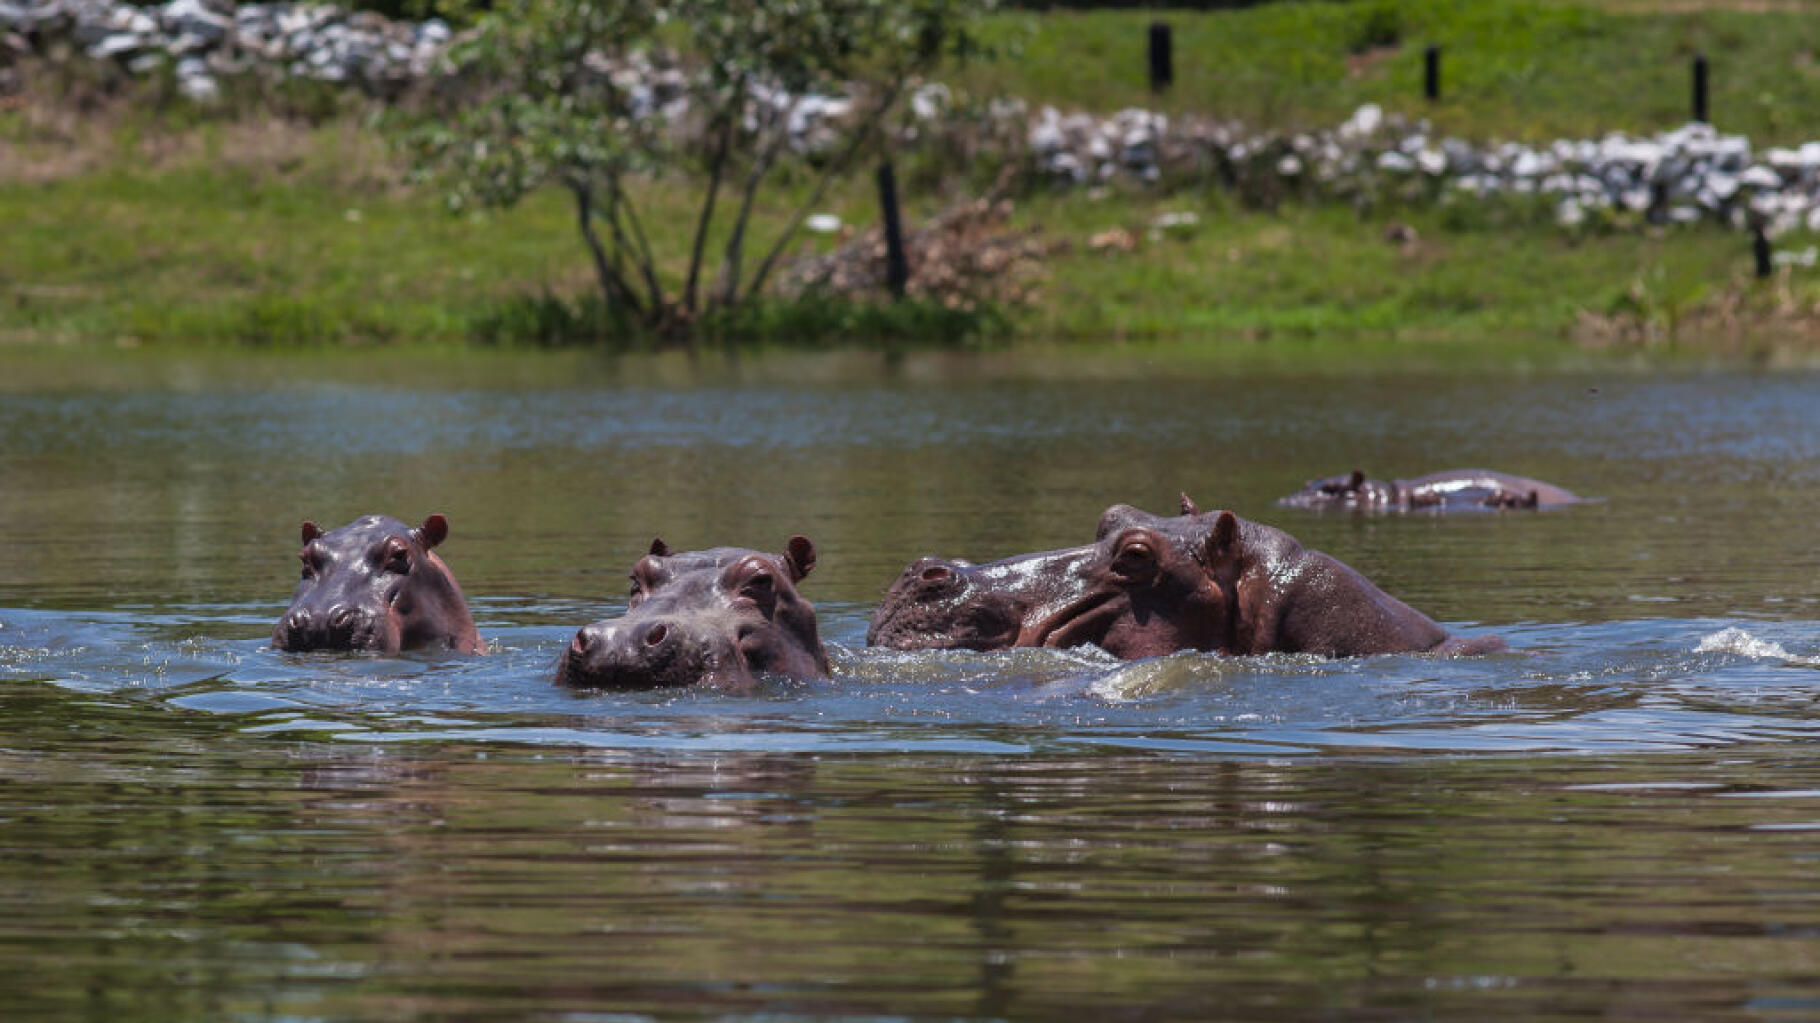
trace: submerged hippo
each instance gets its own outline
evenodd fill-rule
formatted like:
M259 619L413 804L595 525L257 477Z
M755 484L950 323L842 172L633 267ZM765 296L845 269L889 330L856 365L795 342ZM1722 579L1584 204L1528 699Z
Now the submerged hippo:
M1481 469L1462 469L1442 471L1408 480L1396 479L1388 481L1372 479L1356 468L1352 473L1309 481L1303 490L1279 499L1278 505L1316 509L1330 508L1365 511L1455 510L1520 508L1535 509L1575 503L1583 499L1560 487L1534 479Z
M484 648L460 587L445 563L431 550L446 539L450 528L443 515L430 515L415 529L389 516L369 515L327 533L311 521L302 522L302 579L288 609L274 630L273 645L284 650L358 650L388 653L427 648L480 654Z
M813 606L799 595L795 585L808 575L817 560L814 547L806 537L793 536L780 556L736 547L674 553L660 538L633 568L629 606L623 617L595 622L579 630L558 664L557 682L576 687L625 689L681 686L700 682L728 689L751 689L760 673L825 679L830 669L819 635Z
M1298 652L1334 657L1417 651L1472 655L1505 649L1497 637L1455 638L1432 620L1386 593L1358 572L1323 553L1307 549L1283 531L1220 511L1202 514L1184 494L1181 516L1164 519L1121 504L1104 512L1094 545L1015 557L983 565L926 558L911 565L889 591L869 627L867 643L901 649L958 648L988 650L1019 646L1068 647L1090 643L1126 660L1190 649L1233 655Z

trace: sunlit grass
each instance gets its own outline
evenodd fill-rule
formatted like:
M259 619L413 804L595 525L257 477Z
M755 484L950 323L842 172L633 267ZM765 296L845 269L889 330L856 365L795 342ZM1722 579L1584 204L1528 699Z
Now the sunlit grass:
M153 85L136 102L76 111L48 100L0 110L0 341L146 344L627 343L592 301L594 283L565 196L545 191L511 210L450 215L433 187L409 184L366 109L313 119L204 114L174 105ZM933 306L776 302L716 325L716 334L769 341L982 343L1004 338L1567 337L1588 313L1670 324L1725 294L1744 307L1810 307L1820 295L1812 270L1795 266L1758 285L1743 235L1711 227L1573 234L1551 225L1546 209L1474 206L1354 208L1322 204L1253 209L1217 189L1040 192L1021 198L1014 221L1067 244L1053 257L1038 301L963 322ZM1442 129L1481 138L1651 130L1686 119L1688 61L1696 50L1712 59L1714 120L1766 143L1820 134L1819 21L1752 9L1633 11L1637 4L1366 2L1278 3L1222 12L1167 11L1176 34L1176 87L1154 98L1143 81L1145 28L1155 12L1001 13L986 28L1003 52L956 79L974 97L1003 93L1097 111L1138 104L1242 118L1260 126L1330 125L1366 100L1434 119ZM649 183L638 197L670 289L677 288L699 196L696 186L678 178ZM905 157L909 227L996 176L994 166L927 166ZM859 230L877 222L873 183L864 174L821 204ZM758 210L752 266L808 184L786 178ZM1421 47L1432 41L1445 47L1444 102L1432 107L1419 98ZM1182 237L1148 240L1145 228L1162 211L1194 211L1201 225ZM1094 251L1088 239L1116 226L1140 239L1135 251ZM826 251L836 239L804 234L791 251ZM1814 239L1790 236L1777 245L1799 250Z

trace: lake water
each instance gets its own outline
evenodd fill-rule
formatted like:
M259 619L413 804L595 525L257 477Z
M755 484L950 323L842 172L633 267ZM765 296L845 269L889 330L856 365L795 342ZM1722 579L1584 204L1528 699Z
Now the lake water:
M30 1019L837 1019L1820 1018L1820 989L1820 374L1620 366L1334 374L1290 360L1244 371L1137 350L1101 357L813 355L738 361L487 355L0 355L0 1009ZM1170 657L1121 665L1091 651L910 655L863 648L871 607L904 565L924 553L984 559L1089 541L1100 510L1120 501L1168 514L1180 492L1293 532L1459 632L1505 635L1513 654L1465 660ZM578 625L623 609L626 569L657 534L679 549L728 543L777 550L793 532L812 537L821 559L802 591L817 604L835 671L828 682L769 681L758 693L575 694L552 686L555 657ZM367 512L451 520L443 550L496 653L483 658L288 655L265 645L294 584L299 520L338 525ZM1355 465L1384 477L1480 465L1547 479L1601 501L1552 512L1367 518L1276 509L1273 498Z

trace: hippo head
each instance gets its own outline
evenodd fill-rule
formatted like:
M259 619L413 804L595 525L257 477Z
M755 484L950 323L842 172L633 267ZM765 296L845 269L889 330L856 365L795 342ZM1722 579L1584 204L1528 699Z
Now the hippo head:
M736 547L673 553L661 539L654 540L649 553L634 566L628 608L623 617L592 623L577 632L559 664L557 682L575 687L629 689L681 686L699 682L730 689L750 689L761 672L804 677L827 677L829 664L819 638L813 606L799 595L795 585L808 575L817 560L814 547L806 537L794 536L780 556Z
M1398 500L1398 489L1395 483L1368 477L1356 468L1352 473L1309 481L1301 491L1279 499L1277 503L1281 506L1316 509L1333 508L1378 508L1395 505Z
M286 651L353 650L388 652L438 645L471 652L479 651L480 642L458 584L432 549L446 538L450 529L443 515L430 515L416 529L388 516L368 515L340 528L325 532L310 520L302 523L302 579L287 610L274 630L273 645Z
M1068 647L1091 643L1123 659L1152 656L1183 649L1219 650L1228 640L1233 603L1230 582L1220 582L1238 542L1238 521L1227 512L1203 516L1184 495L1182 516L1162 518L1120 504L1102 515L1095 544L1016 557L983 565L927 558L912 564L890 589L870 626L867 643L901 649L960 648L986 650L1020 646Z

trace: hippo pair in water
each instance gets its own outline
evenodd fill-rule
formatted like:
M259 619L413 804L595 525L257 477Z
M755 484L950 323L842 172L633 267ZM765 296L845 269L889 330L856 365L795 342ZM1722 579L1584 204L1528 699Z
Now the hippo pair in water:
M580 687L645 688L704 682L734 689L750 687L761 673L823 678L829 670L812 607L794 588L816 564L816 550L805 537L792 537L780 556L732 547L674 554L660 538L634 567L628 611L620 618L581 628L563 655L557 681ZM372 515L326 533L308 520L302 525L302 580L273 633L273 645L286 651L355 650L392 654L415 649L485 653L459 584L433 549L449 535L446 518L432 514L416 529L392 517Z
M1202 513L1184 494L1180 515L1164 519L1121 504L1103 513L1094 544L1009 558L983 565L927 557L911 565L890 589L869 626L867 644L899 649L1065 647L1092 644L1126 660L1194 649L1232 655L1294 652L1333 657L1402 652L1477 654L1505 649L1497 637L1456 638L1352 569L1279 530L1220 511ZM817 562L811 541L796 535L779 555L734 547L675 553L660 539L634 567L627 613L581 628L563 653L556 680L584 688L645 688L705 683L731 689L750 688L763 673L819 679L829 673L812 606L796 589ZM434 515L416 530L377 515L327 534L305 523L305 580L273 638L281 649L335 648L392 651L427 646L479 653L480 643L453 579L429 550L447 535L447 522Z
M1120 504L1102 514L1094 544L1004 559L983 565L927 557L911 565L890 589L870 625L867 643L901 649L1097 646L1120 658L1133 659L1192 649L1244 656L1280 652L1338 657L1401 652L1476 654L1505 649L1497 637L1458 638L1331 556L1306 548L1282 530L1240 519L1229 511L1202 512L1183 494L1180 515L1166 519Z
M1583 499L1560 487L1539 480L1482 469L1447 470L1411 479L1377 480L1356 469L1349 474L1309 481L1302 491L1278 499L1277 505L1293 507L1379 512L1539 509L1575 503Z

